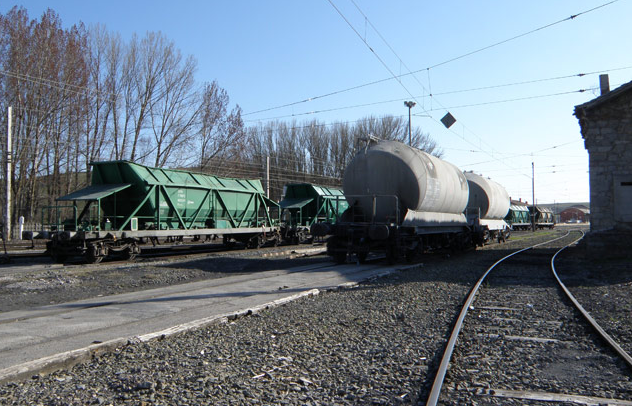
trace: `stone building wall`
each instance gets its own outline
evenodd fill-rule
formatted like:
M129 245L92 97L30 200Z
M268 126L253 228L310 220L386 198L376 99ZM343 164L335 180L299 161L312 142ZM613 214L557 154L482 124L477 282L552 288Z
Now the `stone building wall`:
M591 220L591 231L598 231L614 229L632 230L632 87L630 90L598 103L599 99L576 107L575 115L579 118L582 135L585 141L585 146L589 153L590 180Z

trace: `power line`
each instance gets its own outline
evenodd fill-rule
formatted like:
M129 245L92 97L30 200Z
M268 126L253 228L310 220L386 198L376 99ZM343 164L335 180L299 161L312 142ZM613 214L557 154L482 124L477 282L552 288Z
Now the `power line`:
M511 159L524 156L530 156L546 151L554 149L579 142L583 140L576 140L574 141L568 142L556 145L539 150L538 151L526 152L515 154L506 153L505 155L510 155L502 159ZM497 161L497 159L485 161L462 165L466 167L477 165L489 163Z
M582 93L595 90L597 88L589 88L587 89L580 89L571 91L554 93L539 95L529 96L518 98L499 100L484 102L468 104L451 106L445 108L439 109L432 109L428 111L442 110L447 109L452 110L461 108L474 107L488 105L505 103L522 101L536 99L559 96L567 95L577 93Z
M354 32L363 42L380 62L389 72L393 78L395 78L411 97L416 100L414 96L406 87L401 81L399 76L395 75L389 67L385 63L382 59L377 53L358 32L340 10L333 4L332 0L328 0L332 6L349 26ZM573 19L582 14L588 13L606 5L606 4L599 7L594 8L577 14L565 19L548 25L524 34L522 35L513 37L509 39L478 50L467 54L462 57L493 47L520 37L539 30L543 29L556 24L562 21ZM490 147L493 153L494 147L490 145L480 137L462 123L461 124L465 130L466 129L473 135L479 139L479 143L484 143ZM453 130L448 128L448 130L454 135L460 138L471 145L476 146L475 144L465 138L465 137L458 134ZM529 178L529 175L520 172L514 169L509 165L503 161L497 160L502 164L522 175ZM427 68L428 72L432 68L440 65L440 64ZM485 152L494 159L496 159L491 153ZM429 117L439 124L438 120L436 120L431 116ZM429 112L424 109L423 105L419 106L427 113ZM443 110L447 110L447 109L439 103ZM360 11L367 21L369 19ZM619 0L615 0L607 4L611 4ZM376 30L382 39L384 37ZM389 44L389 48L394 52L390 46ZM415 72L409 72L414 75ZM358 9L357 4L354 3ZM431 97L433 95L429 92Z
M8 71L0 70L0 74L5 76L32 83L45 86L65 92L67 92L82 96L86 96L91 93L98 94L103 94L112 98L108 98L104 99L112 102L116 101L117 94L103 91L97 91L96 89L86 86L75 85L68 82L57 81L40 77L35 77L30 75ZM75 90L66 88L66 86L75 89Z
M423 106L418 101L415 97L401 81L392 71L373 49L359 33L337 7L333 4L332 0L328 0L332 6L355 33L369 49L380 62L399 83L413 99L417 101L417 103L422 109L428 113ZM460 136L448 127L448 131L460 138L466 142L476 147L477 146L470 141L466 140L464 136ZM520 173L504 162L499 160L500 163L517 172ZM473 134L478 138L480 142L484 142L481 137L477 136L474 132L470 131ZM431 116L429 116L432 120L439 124L438 120ZM494 158L493 154L487 153L489 155ZM493 152L493 148L491 145L490 147ZM521 173L524 176L528 176L528 175ZM464 128L466 127L462 124Z
M554 22L545 25L518 35L509 38L475 50L461 55L433 65L425 69L429 70L447 64L484 51L506 43L557 25L564 22L573 20L580 16L615 3L620 0L614 0L578 13Z
M391 51L399 61L413 77L417 83L421 86L424 91L426 90L424 85L421 82L406 64L384 37L360 8L354 0L350 0L356 8L362 15L372 28L378 35Z
M553 93L539 95L527 96L518 98L499 100L469 104L444 107L434 109L424 110L426 113L443 110L451 110L461 108L471 107L512 102L522 101L534 99L559 96L577 93L581 93L598 89L596 86L592 88L575 90L563 92ZM244 120L244 122L254 123L280 119L312 115L364 107L382 104L405 101L406 99L397 98L399 99L393 99L368 103L337 107L327 109L317 110L301 113L295 113L287 115L248 120ZM426 117L429 115L422 115L413 113L413 116L422 117ZM416 96L419 97L431 97L429 96ZM400 115L399 117L403 117L406 115Z
M395 79L399 80L401 78L432 69L472 55L495 47L517 39L554 26L563 22L573 20L577 17L607 6L620 0L614 0L591 9L580 12L571 16L545 25L501 41L488 45L436 64L404 74L377 80L339 90L334 91L324 94L311 97L298 101L251 112L242 114L245 116L260 113L308 102L318 99L335 95L351 91L381 83ZM362 39L358 32L354 29L356 33Z
M411 92L408 89L401 81L398 76L394 74L394 73L371 46L367 42L338 8L334 4L332 0L327 0L359 38L367 47L391 75L413 99L415 98Z

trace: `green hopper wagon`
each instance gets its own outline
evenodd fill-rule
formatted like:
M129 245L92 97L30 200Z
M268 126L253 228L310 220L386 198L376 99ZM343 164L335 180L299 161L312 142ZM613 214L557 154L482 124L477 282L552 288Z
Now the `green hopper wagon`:
M164 237L193 237L221 235L226 245L236 241L241 242L250 247L257 247L269 241L276 243L280 241L278 204L266 198L260 180L222 178L211 175L180 170L153 168L126 161L92 162L92 185L59 198L57 202L73 202L75 217L59 225L48 244L49 251L56 260L63 261L69 256L84 255L88 262L99 262L110 254L116 254L125 258L134 258L140 251L139 244L142 238L153 239ZM276 211L276 218L271 217L270 211Z
M552 229L555 225L554 217L553 212L549 209L544 207L538 206L529 206L529 210L530 214L535 213L534 217L535 227L539 229L548 228Z
M309 235L311 228L315 225L319 226L334 223L341 214L349 207L342 190L330 187L319 186L307 183L294 183L284 185L284 198L279 204L282 211L283 226L281 232L285 240L295 243L309 242L313 237Z
M529 209L525 206L521 205L511 204L508 212L506 218L505 216L505 221L510 224L513 230L526 230L531 228L531 223Z

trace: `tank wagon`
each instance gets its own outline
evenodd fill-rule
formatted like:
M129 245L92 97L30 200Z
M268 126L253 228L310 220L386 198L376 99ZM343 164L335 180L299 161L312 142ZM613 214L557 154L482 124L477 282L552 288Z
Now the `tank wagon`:
M236 241L241 242L250 247L257 247L269 241L276 243L280 238L278 226L279 218L278 204L266 198L260 180L222 178L206 174L177 170L154 168L125 161L92 162L92 185L57 199L60 202L72 202L75 214L73 219L65 221L51 236L48 246L49 253L59 262L70 256L83 255L89 263L95 263L112 254L131 259L140 253L140 244L142 238L153 239L163 237L193 237L221 235L225 244L231 244ZM270 208L276 208L276 219L270 215Z
M319 235L327 235L329 228L327 224L334 223L341 214L349 207L341 189L316 185L307 183L293 183L284 185L283 199L279 203L282 213L281 235L284 241L296 244L313 241L313 236L310 231L312 227L319 228Z
M332 235L328 240L328 253L339 263L344 262L348 254L355 254L361 263L365 260L369 252L384 252L391 263L403 256L409 259L428 250L446 247L461 249L474 246L473 234L464 214L468 200L468 183L464 174L452 164L396 141L377 141L371 138L364 147L359 151L346 168L343 178L343 190L350 206L332 228Z
M528 230L531 226L530 214L529 210L526 205L514 204L513 205L513 201L505 218L505 221L511 226L512 230Z
M550 209L539 206L529 206L529 210L530 214L535 213L534 218L536 228L542 229L545 228L550 228L550 229L554 228L555 224L553 213Z
M469 224L473 226L473 230L482 236L479 242L486 243L492 240L505 241L510 235L510 226L504 220L510 208L510 198L504 187L490 179L483 177L472 172L465 172L465 176L468 182L469 194L466 216Z

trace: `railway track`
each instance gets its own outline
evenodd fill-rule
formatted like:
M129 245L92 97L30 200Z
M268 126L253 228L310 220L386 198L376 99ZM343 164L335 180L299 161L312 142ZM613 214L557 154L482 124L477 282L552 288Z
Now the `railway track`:
M109 259L97 264L88 264L80 257L70 259L61 264L54 262L44 249L37 249L26 251L9 251L10 262L0 268L0 277L25 272L34 272L71 267L83 267L88 266L92 269L131 265L141 263L149 265L154 261L175 260L192 260L210 255L215 256L259 257L288 256L294 251L307 252L313 251L319 253L324 252L324 248L320 244L308 245L288 245L276 247L271 246L254 249L246 249L240 246L227 248L221 244L163 244L163 245L143 247L141 254L135 260Z
M569 231L566 235L513 252L493 264L477 282L471 291L457 319L435 377L427 404L471 404L485 402L492 404L547 404L551 403L632 405L632 385L629 378L632 371L632 360L613 339L609 337L590 315L585 314L579 303L563 285L554 268L555 260L560 252L577 241L580 233Z

